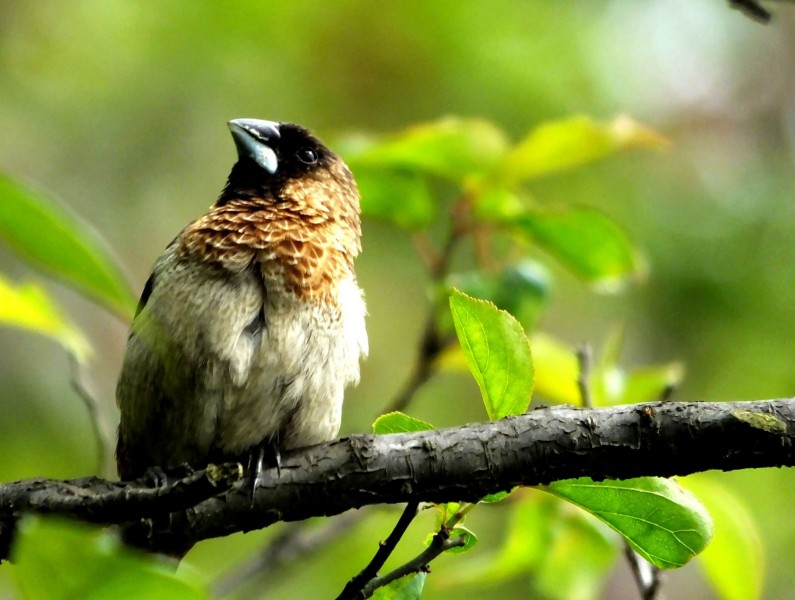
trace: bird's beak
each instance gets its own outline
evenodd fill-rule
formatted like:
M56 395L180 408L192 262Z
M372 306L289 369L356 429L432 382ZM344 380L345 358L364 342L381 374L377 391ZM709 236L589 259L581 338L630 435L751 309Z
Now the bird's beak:
M279 129L279 123L269 121L253 119L236 119L228 122L240 159L246 157L253 159L257 164L273 175L278 169L278 158L274 148L281 135Z

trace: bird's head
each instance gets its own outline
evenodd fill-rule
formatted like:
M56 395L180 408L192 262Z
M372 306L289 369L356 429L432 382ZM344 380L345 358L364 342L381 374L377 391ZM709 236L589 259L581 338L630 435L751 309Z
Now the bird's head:
M217 204L222 205L236 199L253 199L268 202L313 202L322 204L338 202L349 206L358 212L358 192L352 175L342 160L306 129L294 124L252 119L236 119L228 122L238 153L238 160L231 171L228 182Z

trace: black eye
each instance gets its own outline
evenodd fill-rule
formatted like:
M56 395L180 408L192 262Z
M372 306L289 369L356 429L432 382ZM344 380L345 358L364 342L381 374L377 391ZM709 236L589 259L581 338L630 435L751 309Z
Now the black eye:
M306 147L299 150L296 154L297 158L302 162L306 164L311 165L317 163L318 159L318 154L314 149Z

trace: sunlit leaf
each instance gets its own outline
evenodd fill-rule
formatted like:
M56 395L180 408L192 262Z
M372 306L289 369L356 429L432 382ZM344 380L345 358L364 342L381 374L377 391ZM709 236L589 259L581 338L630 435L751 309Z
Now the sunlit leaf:
M595 482L587 478L556 482L543 489L577 505L599 518L626 538L634 550L651 563L664 569L681 567L706 547L712 537L713 529L712 521L706 510L694 496L669 479L648 477L621 481Z
M0 175L0 239L32 264L81 291L124 318L131 318L137 301L112 255L92 230L64 208L40 193Z
M450 548L446 553L453 554L458 554L466 552L473 548L477 542L478 539L475 533L463 525L456 525L450 532L450 539L462 537L466 540L462 546Z
M383 587L376 590L372 597L376 600L417 600L421 598L427 573L422 570L421 572L408 575L398 579Z
M426 182L420 174L391 170L362 167L356 170L356 177L361 196L361 207L364 215L381 219L409 230L423 229L433 220L435 212L435 201Z
M608 406L655 401L660 400L666 389L679 383L684 375L684 367L679 363L672 363L646 366L628 369L621 366L620 359L625 337L625 328L614 326L606 337L598 354L598 361L593 369L591 379L594 406Z
M617 554L615 546L593 519L589 519L583 514L561 511L554 523L550 545L542 555L540 563L532 575L532 588L540 597L551 600L594 600L604 597L602 587Z
M681 480L683 485L695 493L708 509L715 523L715 534L714 539L698 559L698 563L705 571L710 582L723 600L751 600L762 597L764 577L764 553L758 528L750 511L731 490L717 481L715 477L708 474L698 474Z
M470 558L461 560L441 573L441 585L464 587L470 591L521 577L530 579L539 596L547 598L590 598L599 596L600 586L616 555L616 547L605 533L607 528L581 511L572 510L570 506L556 498L523 489L509 506L510 511L508 521L503 529L506 537L498 550L489 553L484 548Z
M605 398L605 404L626 404L658 401L666 388L679 384L684 376L684 368L682 363L673 363L647 366L629 370L624 377L624 384L620 395L612 398Z
M371 167L376 166L399 170L409 170L419 173L438 176L460 183L466 179L477 174L491 171L507 156L508 142L502 131L490 122L478 119L464 119L451 117L434 122L415 126L401 133L351 153L347 160L355 172L358 166Z
M514 148L505 163L504 174L508 180L521 181L577 167L606 157L623 150L642 147L660 149L668 146L668 141L660 134L623 115L608 123L598 123L587 117L577 116L563 120L541 124Z
M509 491L503 491L490 494L480 499L478 502L484 504L491 504L499 502L507 498L516 488Z
M0 275L0 324L26 329L50 337L62 345L80 362L85 362L91 352L90 344L81 331L60 312L45 290L34 283L28 282L15 286Z
M535 569L551 545L552 528L558 526L553 517L554 511L552 504L555 500L551 497L546 500L539 496L528 495L510 505L510 511L506 525L503 529L506 536L499 549L490 551L484 548L470 558L457 561L446 570L439 582L445 587L453 585L464 586L491 585L528 573Z
M572 207L554 210L530 206L524 213L517 215L505 222L512 230L543 248L576 275L597 288L606 291L613 291L619 288L627 278L643 276L645 269L643 263L625 231L612 220L599 211L583 207Z
M548 401L559 403L577 405L581 403L580 393L577 386L578 366L576 355L571 347L545 333L538 332L531 336L531 344L535 369L535 393Z
M496 308L492 303L472 298L454 289L449 300L457 335L471 371L479 386L489 418L493 420L524 413L528 409L533 387L533 365L528 340L520 324L509 314Z
M175 600L199 600L209 598L207 593L175 575L172 567L155 557L134 552L124 546L108 531L79 524L52 519L27 518L22 523L13 548L14 567L12 572L25 600L101 600L109 598L135 598L141 600L160 600L164 598Z
M477 222L499 222L524 212L525 203L517 192L504 186L499 185L492 181L481 182L480 187L474 195L473 200L472 214Z
M430 430L434 429L433 425L424 421L409 416L401 412L396 411L379 416L373 424L373 433L381 435L386 434L403 433Z

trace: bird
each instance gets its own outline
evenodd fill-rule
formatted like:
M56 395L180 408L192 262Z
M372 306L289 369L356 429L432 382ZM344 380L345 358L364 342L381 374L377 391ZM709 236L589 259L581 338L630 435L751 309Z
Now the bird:
M354 270L354 261L361 250L360 199L355 179L346 164L311 132L297 124L253 119L235 119L228 122L238 155L220 195L207 213L188 224L159 256L145 285L129 333L115 395L120 415L116 453L117 469L121 480L133 480L174 467L202 468L211 463L234 461L249 465L253 499L265 458L279 466L280 451L331 441L339 432L345 388L359 383L361 361L368 353L365 300Z

